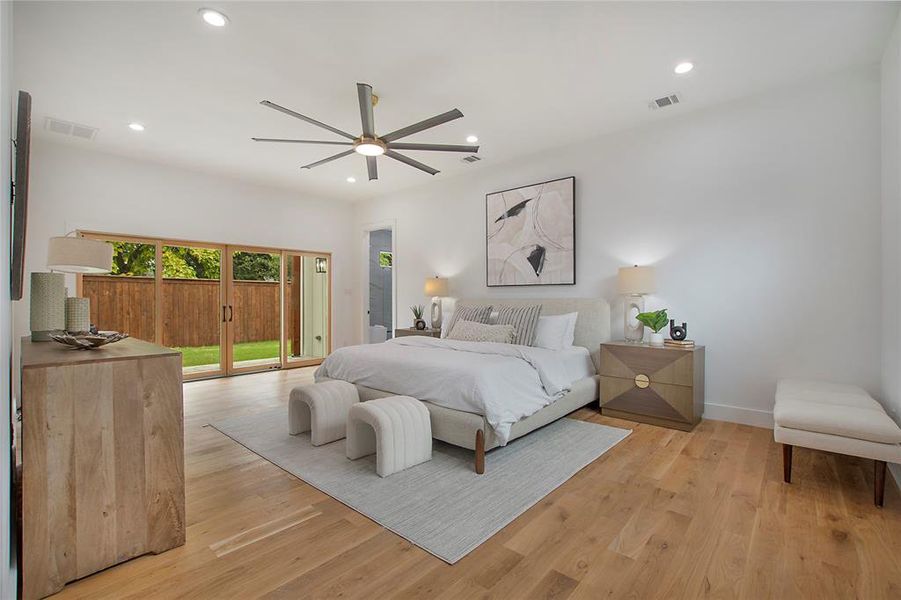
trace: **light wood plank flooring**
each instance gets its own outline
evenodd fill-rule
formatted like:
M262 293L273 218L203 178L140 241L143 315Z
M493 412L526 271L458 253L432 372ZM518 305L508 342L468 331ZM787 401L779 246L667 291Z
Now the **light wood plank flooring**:
M633 429L634 433L454 566L447 565L260 458L205 424L212 420L284 405L291 385L311 381L312 369L302 369L185 384L188 543L161 555L141 557L69 585L58 598L534 598L901 598L901 499L893 481L887 482L885 509L876 509L872 502L873 468L871 462L796 448L793 485L782 484L781 452L768 430L705 420L691 434L601 417L594 409L581 409L573 417Z

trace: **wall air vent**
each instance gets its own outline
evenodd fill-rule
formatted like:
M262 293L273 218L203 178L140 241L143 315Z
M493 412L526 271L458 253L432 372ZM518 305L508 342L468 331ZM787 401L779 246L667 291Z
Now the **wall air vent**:
M483 159L475 155L471 155L462 158L462 161L468 163L474 163L479 161Z
M45 117L45 129L58 134L70 136L88 140L93 140L99 130L93 127L50 117Z
M681 103L681 95L674 93L658 98L654 99L649 102L649 107L651 110L655 110Z

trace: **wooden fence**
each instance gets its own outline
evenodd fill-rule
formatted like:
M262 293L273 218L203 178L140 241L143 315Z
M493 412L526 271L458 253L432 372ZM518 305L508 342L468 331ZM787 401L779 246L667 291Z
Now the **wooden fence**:
M222 313L219 281L163 278L162 283L162 344L171 347L188 347L218 345ZM101 329L125 332L134 337L153 341L155 314L154 281L152 277L87 276L83 277L83 296L91 299L91 322ZM280 339L279 282L249 281L235 281L234 319L236 343ZM286 286L290 306L292 286Z

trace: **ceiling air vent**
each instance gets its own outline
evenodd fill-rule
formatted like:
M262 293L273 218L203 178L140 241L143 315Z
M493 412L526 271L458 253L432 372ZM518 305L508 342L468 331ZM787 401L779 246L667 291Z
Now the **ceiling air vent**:
M477 162L481 160L481 158L475 155L471 155L462 158L462 161L468 163L473 163Z
M49 117L45 117L45 129L58 134L70 136L88 140L93 140L97 133L98 129L93 127Z
M654 110L671 106L681 102L681 97L676 93L675 93L654 99L649 102L649 109Z

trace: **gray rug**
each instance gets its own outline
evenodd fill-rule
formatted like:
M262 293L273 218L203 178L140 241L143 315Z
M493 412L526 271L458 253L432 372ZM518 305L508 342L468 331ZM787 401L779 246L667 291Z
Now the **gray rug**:
M629 435L630 431L564 418L486 455L486 474L478 476L473 470L473 453L435 440L432 460L386 478L380 478L375 472L374 456L352 461L345 458L345 440L313 448L308 434L292 436L287 433L287 409L278 409L254 415L233 418L211 424L215 428L257 454L448 563L453 564L477 547L534 504Z

